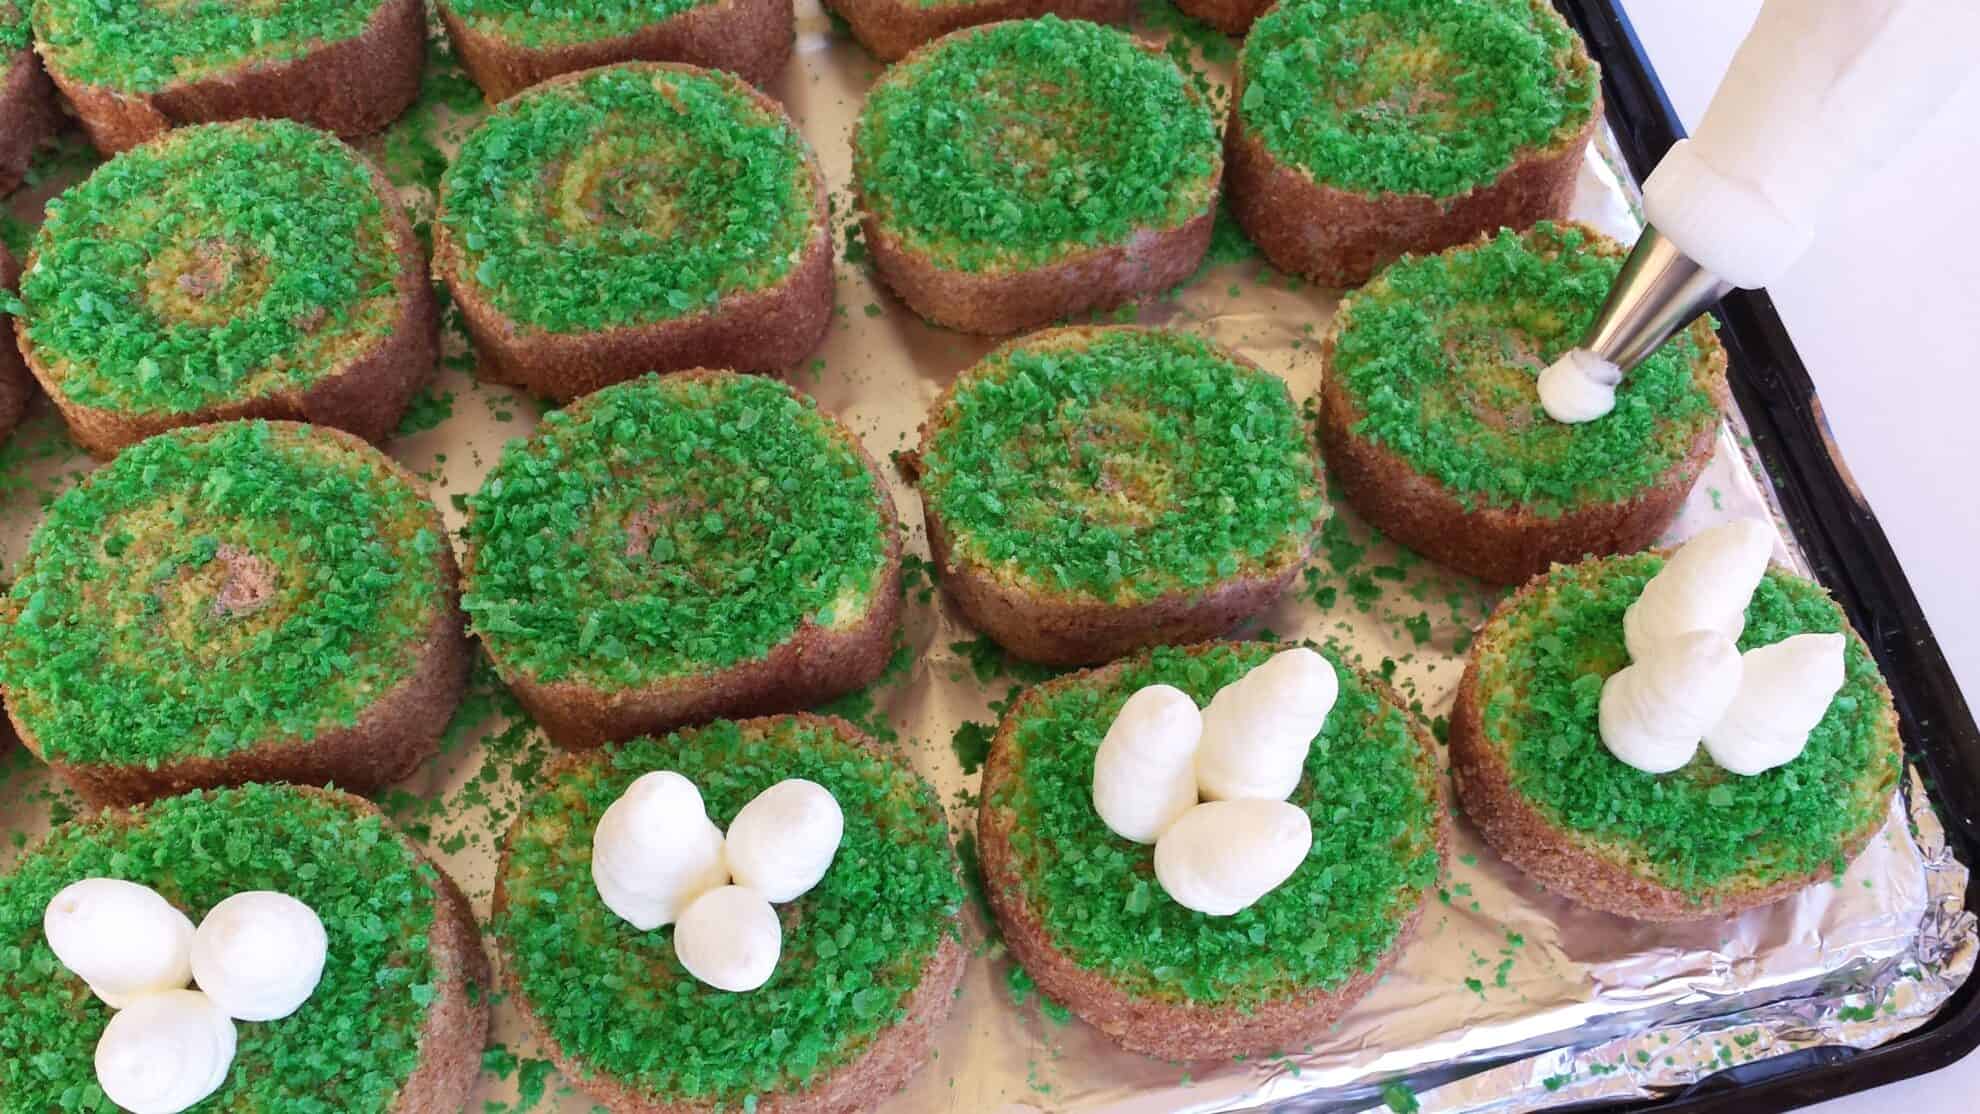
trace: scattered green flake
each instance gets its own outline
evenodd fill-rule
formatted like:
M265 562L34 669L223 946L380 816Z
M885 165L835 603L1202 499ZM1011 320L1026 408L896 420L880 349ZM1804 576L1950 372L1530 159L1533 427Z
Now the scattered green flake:
M1421 646L1427 644L1432 639L1432 623L1428 613L1420 613L1415 616L1404 620L1403 624L1416 645Z
M380 165L394 184L402 187L417 186L436 196L448 161L441 144L449 116L458 117L482 107L482 94L456 60L444 40L429 44L429 57L416 102L386 129L382 136ZM430 224L422 226L430 249Z
M963 721L952 734L952 747L964 774L973 775L981 768L987 757L997 729L996 725L969 721Z
M1027 1003L1036 989L1036 984L1027 971L1020 965L1014 962L1008 967L1006 974L1006 986L1012 1005L1021 1008Z
M1397 1114L1416 1114L1420 1109L1420 1104L1413 1091L1400 1081L1392 1081L1383 1085L1381 1092L1382 1099L1387 1108Z
M396 432L396 436L409 436L436 428L453 414L454 394L428 385L412 398Z
M517 1074L517 1101L512 1109L512 1114L524 1114L535 1109L545 1095L549 1078L555 1071L555 1066L551 1061L542 1059L528 1059L520 1062Z

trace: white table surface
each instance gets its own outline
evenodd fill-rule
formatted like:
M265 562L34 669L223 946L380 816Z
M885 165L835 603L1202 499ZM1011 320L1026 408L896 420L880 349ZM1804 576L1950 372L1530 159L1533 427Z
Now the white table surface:
M1980 218L1972 199L1980 168L1980 78L1973 78L1910 146L1862 189L1840 200L1807 256L1770 291L1811 373L1841 451L1884 527L1970 704L1980 697L1980 496L1975 495L1980 473L1980 359ZM1624 0L1625 7L1682 120L1694 127L1760 4L1759 0ZM1980 1109L1980 1053L1937 1073L1812 1107L1823 1114L1972 1114Z

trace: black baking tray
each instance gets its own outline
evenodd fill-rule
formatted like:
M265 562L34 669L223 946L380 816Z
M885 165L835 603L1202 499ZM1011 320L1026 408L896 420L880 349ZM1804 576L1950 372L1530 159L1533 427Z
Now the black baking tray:
M1980 732L1888 540L1841 457L1810 376L1766 291L1734 291L1718 307L1719 335L1729 353L1732 392L1787 521L1815 573L1839 601L1881 665L1895 699L1907 754L1920 770L1954 852L1969 868L1980 864ZM1662 1100L1628 1105L1633 1110L1771 1114L1939 1069L1980 1048L1980 978L1969 980L1925 1027L1869 1051L1835 1047L1807 1049L1727 1069ZM1630 170L1640 181L1685 132L1619 0L1555 0L1600 64L1608 118ZM1965 895L1968 908L1980 908L1980 873L1973 875Z

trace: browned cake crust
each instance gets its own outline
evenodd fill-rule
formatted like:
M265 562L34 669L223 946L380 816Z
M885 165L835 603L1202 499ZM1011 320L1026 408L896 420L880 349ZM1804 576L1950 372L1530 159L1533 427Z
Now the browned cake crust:
M970 334L1002 335L1038 327L1091 310L1110 308L1176 286L1194 273L1209 245L1214 213L1214 196L1211 208L1172 230L1140 230L1126 243L1083 251L1052 264L1032 268L967 271L942 267L924 254L905 247L881 227L859 194L864 238L877 271L896 296L929 322Z
M1835 876L1834 865L1765 883L1739 878L1692 896L1643 875L1589 841L1548 821L1513 785L1503 752L1486 737L1483 724L1483 698L1479 691L1480 655L1492 649L1503 617L1541 582L1538 578L1501 603L1473 646L1450 719L1449 750L1458 799L1465 813L1498 854L1547 889L1590 908L1641 921L1680 922L1727 916L1771 903ZM1881 827L1881 819L1849 837L1842 852L1844 861L1853 860ZM1890 737L1897 738L1895 714L1887 694L1883 702Z
M872 480L887 539L886 559L868 609L857 625L831 629L806 620L793 635L763 656L720 670L683 675L638 688L608 691L580 681L541 681L513 667L491 646L487 651L500 676L535 721L555 743L568 748L592 748L610 741L653 735L708 720L791 712L817 704L872 683L885 670L901 615L901 541L898 514L875 462L853 434L834 419L830 422L836 434L859 455ZM471 572L476 551L470 546L466 560Z
M932 559L938 568L942 586L972 624L1017 658L1050 666L1078 666L1107 662L1147 646L1193 642L1219 636L1276 602L1291 584L1305 561L1305 552L1260 573L1227 578L1199 591L1170 593L1141 604L1113 605L1042 592L1017 584L974 561L958 561L950 547L940 516L930 509L926 523Z
M760 88L782 73L795 44L793 0L712 0L623 36L554 46L532 46L476 29L442 0L438 10L465 69L490 101L500 101L549 78L612 63L637 60L681 63L729 71Z
M1129 1051L1177 1061L1272 1055L1309 1046L1382 979L1413 939L1423 913L1433 899L1434 887L1407 914L1391 946L1374 967L1328 992L1314 991L1245 1008L1154 999L1129 992L1060 950L1026 897L1026 879L1011 844L1016 814L991 804L1001 786L1016 776L1014 731L1033 704L1058 687L1077 682L1105 682L1125 667L1123 662L1057 679L1027 690L1004 715L986 761L978 815L978 841L986 892L1008 949L1045 996L1061 1004ZM1448 858L1450 820L1441 777L1430 778L1438 797L1437 853L1440 863ZM1426 769L1437 768L1436 745L1417 717L1406 715ZM1403 707L1394 692L1376 678L1361 677L1388 705Z
M1230 35L1243 36L1255 20L1271 7L1273 0L1176 0L1176 7L1187 15Z
M19 185L35 151L43 140L55 134L61 124L61 114L57 106L54 88L33 50L23 48L5 59L4 73L0 77L0 194L8 193Z
M1318 423L1319 442L1330 476L1339 483L1345 500L1382 534L1443 565L1495 584L1518 585L1559 563L1570 563L1583 557L1632 552L1651 546L1673 521L1713 453L1719 423L1708 423L1692 439L1684 456L1635 499L1585 505L1551 518L1526 509L1479 506L1467 509L1453 492L1418 470L1390 447L1352 432L1366 415L1348 398L1331 372L1323 372ZM1707 362L1713 401L1722 412L1728 407L1725 351L1707 324L1692 329ZM1330 368L1340 320L1338 316L1322 342L1323 367Z
M757 1114L859 1114L873 1110L903 1087L911 1075L933 1056L935 1035L953 1008L968 957L958 937L946 937L926 963L902 1019L878 1033L859 1057L836 1068L801 1091L758 1095ZM504 963L503 990L564 1077L613 1114L715 1114L728 1108L712 1102L663 1102L607 1075L591 1073L585 1064L572 1058L559 1044L525 993L513 965ZM504 841L493 901L493 915L499 917L507 906L505 887L511 847L522 818L517 818ZM798 719L826 727L881 754L856 726L835 717L799 713ZM586 758L567 754L552 761L539 776L541 783L551 783L566 769Z
M369 705L353 724L321 730L313 739L272 738L223 757L190 756L148 767L141 764L71 763L48 759L31 731L10 705L6 712L24 744L92 805L128 805L198 789L261 782L335 786L364 794L405 778L433 753L465 690L472 654L459 604L457 564L450 547L442 545L435 557L435 572L443 591L413 672ZM342 441L419 491L425 486L396 462L347 433L326 429L316 432ZM428 525L440 538L447 536L439 512L428 502Z
M480 1075L490 1023L493 974L472 909L456 882L434 863L435 921L429 930L428 945L439 990L419 1039L420 1061L391 1108L394 1114L455 1114L465 1107Z
M4 438L19 424L35 391L35 382L21 356L19 348L11 334L0 338L0 438ZM0 290L16 291L20 267L5 246L0 243ZM4 740L0 740L0 751L5 749Z
M70 102L98 150L111 155L154 138L179 125L262 117L291 118L353 138L380 130L401 114L417 97L427 47L424 0L385 0L364 32L352 38L326 44L290 60L245 64L212 76L174 83L147 93L124 92L74 79L52 63L48 71Z
M340 368L328 370L309 387L225 403L189 413L142 413L88 406L69 400L39 357L23 320L14 320L16 337L31 371L61 412L76 442L101 459L110 459L127 446L169 429L235 419L293 420L347 431L378 445L391 438L414 394L432 373L439 356L439 318L424 253L388 179L368 160L364 160L385 210L399 264L394 283L400 310L390 331L379 336L373 346Z
M461 251L443 220L434 221L434 267L455 298L480 361L481 375L562 402L646 373L718 368L779 374L800 364L822 342L831 323L834 283L825 180L814 151L806 150L813 197L813 232L803 254L782 280L765 289L727 294L711 309L651 324L577 333L550 333L513 320L493 304L469 276ZM763 109L789 124L789 117L778 103L755 89L745 90ZM550 78L545 85L580 81L584 72ZM440 204L444 211L448 192L443 188Z
M1037 18L1049 14L1065 18L1124 26L1137 10L1136 0L953 0L925 5L917 0L825 0L825 6L845 20L855 38L874 56L887 63L898 60L925 43L959 29L999 21Z
M1240 226L1274 266L1333 287L1357 286L1404 252L1435 252L1501 227L1523 229L1540 220L1567 216L1582 155L1604 113L1599 97L1587 124L1567 142L1545 149L1524 152L1497 179L1455 198L1435 198L1425 194L1360 194L1318 182L1307 172L1274 156L1242 119L1243 82L1241 76L1234 82L1225 150L1231 208Z

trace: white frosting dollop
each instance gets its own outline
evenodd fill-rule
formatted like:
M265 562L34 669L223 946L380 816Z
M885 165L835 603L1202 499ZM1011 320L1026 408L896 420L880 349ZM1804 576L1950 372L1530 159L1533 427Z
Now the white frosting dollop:
M1704 734L1724 715L1740 683L1741 659L1735 644L1719 631L1700 630L1651 643L1646 654L1605 681L1599 701L1599 730L1603 743L1620 761L1645 772L1660 774L1680 769L1692 759Z
M324 925L313 909L294 897L275 891L250 891L233 894L213 907L201 921L192 940L192 974L200 989L232 1019L264 1022L290 1016L310 997L320 980L327 957L328 940Z
M1309 648L1299 647L1280 652L1216 693L1203 714L1203 731L1195 765L1199 792L1207 800L1261 799L1283 801L1292 794L1302 776L1311 741L1318 735L1338 695L1338 680L1329 661Z
M1801 754L1813 729L1819 724L1843 684L1845 637L1839 633L1814 633L1794 636L1744 653L1739 687L1721 719L1704 734L1704 747L1717 764L1736 774L1753 775L1788 763Z
M1772 528L1757 519L1741 519L1707 530L1684 543L1649 582L1624 614L1625 641L1632 660L1643 660L1652 643L1698 630L1713 630L1736 642L1744 629L1746 608L1769 565L1776 541Z
M610 910L643 932L674 922L693 899L729 881L722 833L708 817L699 791L688 779L673 771L656 771L641 776L604 812L593 835L592 876L601 899Z
M112 1102L133 1114L177 1114L212 1094L225 1082L236 1050L236 1028L226 1012L201 991L174 989L142 995L112 1017L95 1047L94 1064L98 1082Z
M1544 410L1554 421L1571 424L1587 423L1609 414L1614 409L1616 388L1622 377L1622 371L1616 364L1586 349L1573 347L1541 372L1537 381L1538 394Z
M142 994L184 988L191 979L191 954L194 926L189 918L157 892L140 884L112 878L87 878L71 884L56 894L44 912L44 933L56 957L110 1007L121 1009Z
M1170 897L1185 907L1213 916L1229 916L1249 907L1286 880L1303 861L1312 845L1311 823L1303 809L1278 799L1240 799L1204 802L1188 810L1162 835L1155 848L1154 867L1158 881Z
M1140 689L1128 698L1111 724L1094 758L1093 799L1096 811L1112 832L1139 844L1153 844L1174 821L1198 802L1196 760L1204 720L1192 697L1171 686L1157 684Z
M674 929L675 954L692 977L723 991L744 992L760 988L773 974L781 953L781 926L777 913L765 896L747 886L725 885L700 895L682 913Z
M771 786L746 804L733 819L726 835L725 854L730 875L737 884L754 889L772 903L788 902L808 891L820 881L832 863L843 836L845 815L831 792L815 782L803 779L788 779Z

